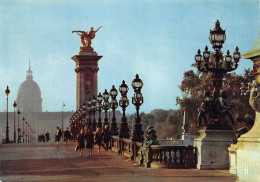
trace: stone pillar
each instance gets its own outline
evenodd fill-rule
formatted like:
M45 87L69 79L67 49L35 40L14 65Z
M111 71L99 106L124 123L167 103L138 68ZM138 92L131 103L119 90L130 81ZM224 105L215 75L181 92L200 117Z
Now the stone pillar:
M76 63L76 67L75 71L77 75L76 106L76 110L78 110L83 103L84 102L88 101L89 98L93 98L94 95L97 96L98 85L97 82L97 73L99 69L98 66L98 60L102 58L102 56L98 56L96 52L93 51L93 47L92 49L81 47L80 50L79 54L72 57L72 58Z
M241 181L259 181L260 177L260 122L260 110L256 110L255 115L255 122L251 130L247 133L243 135L238 139L237 148L237 172L238 180ZM250 59L254 62L253 71L254 69L255 78L259 83L260 81L260 31L259 33L259 37L258 42L256 42L253 48L248 52L242 55L246 59ZM260 103L256 103L259 105Z
M234 136L234 131L232 130L216 130L204 128L204 129L199 130L200 136L194 140L194 145L197 149L197 168L200 169L229 169L229 157L228 146L233 142Z

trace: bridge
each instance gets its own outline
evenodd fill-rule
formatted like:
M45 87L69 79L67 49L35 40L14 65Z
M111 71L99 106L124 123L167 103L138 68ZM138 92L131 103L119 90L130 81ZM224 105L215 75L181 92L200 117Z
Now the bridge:
M175 169L147 168L143 165L141 165L127 157L111 150L107 152L103 149L101 149L101 154L97 154L97 146L94 147L93 154L91 157L88 156L85 149L82 157L75 150L75 142L69 142L67 146L62 141L58 147L55 142L49 142L47 143L32 143L4 144L0 145L0 181L64 181L163 181L201 181L226 181L235 182L237 178L235 175L230 174L228 170L199 170L194 168L192 169Z

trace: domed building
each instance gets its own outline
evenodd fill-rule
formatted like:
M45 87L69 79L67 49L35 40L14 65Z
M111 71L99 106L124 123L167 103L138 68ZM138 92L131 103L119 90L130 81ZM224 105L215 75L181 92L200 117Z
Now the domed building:
M42 102L41 93L40 89L38 85L33 79L32 73L30 65L30 61L29 63L29 68L27 72L26 79L20 86L17 93L17 109L18 109L22 112L42 112Z

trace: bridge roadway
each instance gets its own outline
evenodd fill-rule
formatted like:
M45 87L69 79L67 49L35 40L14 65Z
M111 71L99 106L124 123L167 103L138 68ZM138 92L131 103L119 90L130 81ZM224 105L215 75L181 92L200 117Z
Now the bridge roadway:
M53 141L48 143L18 144L4 144L0 145L0 182L11 181L24 181L28 182L33 181L70 181L74 182L83 181L115 181L120 182L129 181L133 182L146 181L154 181L158 182L171 181L176 181L180 182L191 181L207 182L218 181L224 182L225 181L236 182L236 176L229 174L227 170L209 170L187 169L148 169L143 166L138 166L137 162L133 162L126 158L111 151L106 152L101 148L101 154L98 154L96 145L92 155L94 156L88 157L85 149L84 152L83 157L80 157L79 152L75 152L74 149L75 144L71 142L66 146L63 142L57 147Z

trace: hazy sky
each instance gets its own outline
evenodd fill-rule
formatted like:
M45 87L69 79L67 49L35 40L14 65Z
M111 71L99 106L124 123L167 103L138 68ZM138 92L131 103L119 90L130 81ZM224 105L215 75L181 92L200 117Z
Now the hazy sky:
M260 21L259 16L259 0L215 0L210 1L202 0L182 0L162 1L148 0L144 1L136 0L123 1L117 0L105 1L51 0L25 0L21 1L15 0L0 0L0 112L6 110L6 96L4 92L8 84L11 92L9 96L9 109L13 110L12 103L16 99L19 86L25 79L28 68L28 60L30 59L34 79L40 87L43 101L43 111L61 111L63 101L66 105L64 110L76 110L76 83L75 62L70 58L79 53L80 39L76 33L72 34L73 30L89 31L91 25L95 28L102 26L91 43L95 51L104 57L99 61L98 84L98 90L103 93L105 88L110 90L113 84L118 88L124 79L129 87L128 97L130 101L133 94L131 83L137 72L144 83L143 91L144 103L141 107L141 111L148 112L156 108L160 109L177 109L175 102L176 97L182 95L178 87L181 83L184 71L192 69L190 65L194 62L194 56L198 49L204 50L206 44L212 50L209 40L209 30L214 28L216 20L220 20L222 28L226 30L227 38L222 50L225 54L229 48L233 55L235 47L239 46L241 53L245 53L252 48L258 37ZM242 59L236 72L241 73L245 68L252 67L251 61ZM131 103L125 112L133 113L135 109Z

